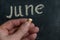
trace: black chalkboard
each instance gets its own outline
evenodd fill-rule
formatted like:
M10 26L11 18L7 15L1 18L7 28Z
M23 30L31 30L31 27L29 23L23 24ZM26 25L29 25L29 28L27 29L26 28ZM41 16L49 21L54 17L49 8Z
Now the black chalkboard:
M60 40L59 36L60 38L60 2L59 4L60 1L58 0L0 0L0 24L2 24L7 21L12 19L25 18L32 18L34 23L38 26L39 26L40 30L40 32L38 34L37 40Z

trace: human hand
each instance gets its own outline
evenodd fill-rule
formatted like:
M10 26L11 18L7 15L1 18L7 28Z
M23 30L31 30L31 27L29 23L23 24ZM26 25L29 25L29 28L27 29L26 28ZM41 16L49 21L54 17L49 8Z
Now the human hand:
M16 19L8 21L0 26L0 40L35 40L37 36L37 32L39 31L39 28L34 25L33 23L29 22L27 22L27 19L23 18L21 19Z

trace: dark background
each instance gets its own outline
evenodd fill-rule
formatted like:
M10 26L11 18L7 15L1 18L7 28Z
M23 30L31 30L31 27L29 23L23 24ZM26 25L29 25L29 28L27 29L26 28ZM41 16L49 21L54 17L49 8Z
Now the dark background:
M10 19L6 18L5 16L9 14L11 12L7 9L9 9L10 5L17 6L21 5L24 6L25 4L30 5L30 4L34 5L34 7L39 4L44 4L45 6L44 10L43 11L44 13L40 15L36 15L32 16L33 15L25 16L23 18L32 18L34 23L38 26L39 26L40 30L40 32L38 34L37 40L60 40L60 0L0 0L0 24L2 24L7 21L13 19L17 19L17 17L14 17L14 16ZM18 18L22 18L22 17L18 17ZM24 10L24 8L22 9ZM22 12L24 13L24 11Z

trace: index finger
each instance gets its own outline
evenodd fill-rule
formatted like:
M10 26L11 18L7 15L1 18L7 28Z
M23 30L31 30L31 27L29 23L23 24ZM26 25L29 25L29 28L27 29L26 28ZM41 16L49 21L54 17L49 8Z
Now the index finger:
M3 28L10 30L14 27L18 26L23 23L27 21L27 19L23 18L19 19L16 19L10 20L5 23L2 25L0 26Z

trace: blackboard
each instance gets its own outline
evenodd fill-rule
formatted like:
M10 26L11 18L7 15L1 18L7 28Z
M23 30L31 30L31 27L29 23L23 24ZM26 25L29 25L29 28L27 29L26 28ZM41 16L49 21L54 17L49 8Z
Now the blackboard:
M60 2L59 4L60 1L58 0L0 0L0 25L1 25L5 22L12 19L25 18L32 18L34 23L35 23L35 25L39 26L40 30L40 32L38 34L37 40L60 40L59 36L60 38Z

